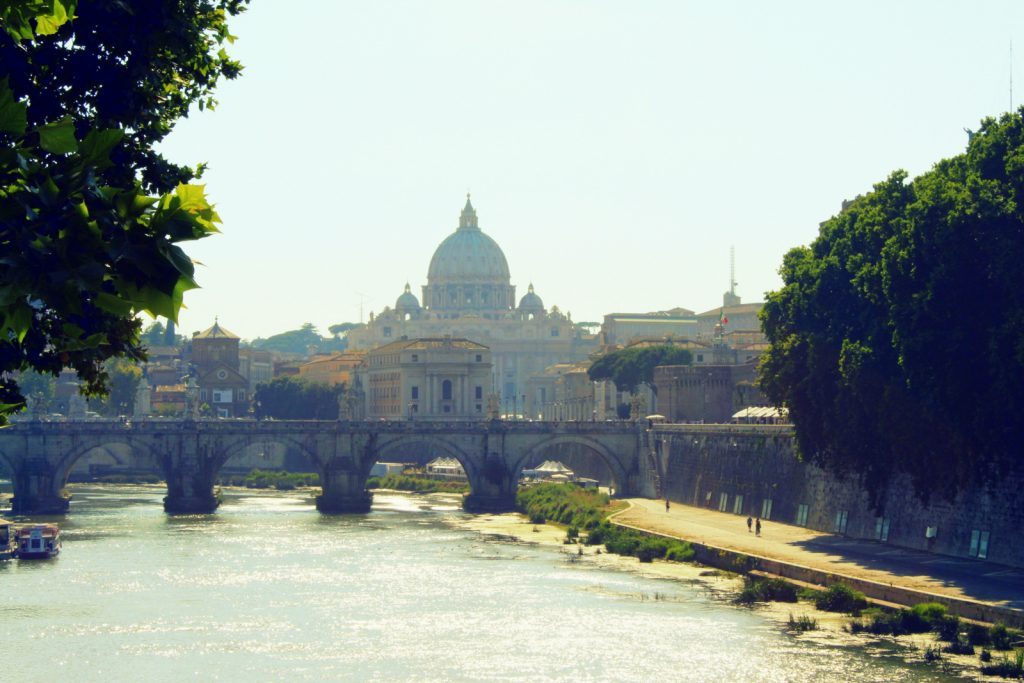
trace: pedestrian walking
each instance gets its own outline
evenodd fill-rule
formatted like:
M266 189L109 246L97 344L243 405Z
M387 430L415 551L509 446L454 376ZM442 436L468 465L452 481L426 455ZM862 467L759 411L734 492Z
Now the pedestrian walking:
M760 518L757 518L755 524L756 535L760 537L761 531L761 523Z
M753 521L751 517L749 515L746 520L746 524L748 528L748 533L752 531L752 525Z
M666 513L668 513L670 509L670 501L666 497L665 504Z

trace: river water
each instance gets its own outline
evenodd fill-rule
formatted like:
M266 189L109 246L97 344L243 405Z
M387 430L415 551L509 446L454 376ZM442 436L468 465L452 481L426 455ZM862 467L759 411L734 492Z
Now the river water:
M371 514L330 518L317 513L307 493L229 492L216 515L172 518L163 513L158 488L76 486L70 514L62 520L64 551L55 561L0 563L0 634L7 661L0 679L20 681L181 681L382 680L865 681L948 680L933 667L905 664L896 654L818 643L787 633L763 615L730 605L698 585L600 568L592 561L574 561L556 549L501 541L454 525L465 514L445 499L378 493Z

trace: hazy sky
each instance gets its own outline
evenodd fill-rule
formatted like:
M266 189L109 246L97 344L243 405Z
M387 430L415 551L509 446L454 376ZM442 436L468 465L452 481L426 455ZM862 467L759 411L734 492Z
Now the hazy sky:
M179 331L204 330L218 314L222 325L249 340L313 323L322 329L392 306L408 280L419 297L433 250L454 228L469 189L483 230L503 247L519 297L531 281L548 308L554 303L578 321L599 321L606 312L659 310L680 306L701 312L718 305L729 281L729 247L734 244L739 295L753 302L781 284L776 271L787 249L813 240L820 222L899 167L915 175L966 146L964 129L1010 108L1010 42L1024 18L1023 2L798 2L400 1L256 0L230 27L239 40L228 50L245 64L243 77L218 89L219 108L181 121L163 149L177 163L209 162L206 186L224 221L221 234L190 246L203 289L188 293ZM1020 84L1014 106L1024 101L1024 41L1021 37L1012 61Z

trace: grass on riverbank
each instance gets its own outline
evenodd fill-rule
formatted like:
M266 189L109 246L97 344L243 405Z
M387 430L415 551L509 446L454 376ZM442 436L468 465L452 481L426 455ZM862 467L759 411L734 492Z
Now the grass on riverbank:
M294 490L299 487L320 486L320 479L318 473L290 473L286 471L272 471L255 469L246 474L221 474L218 478L218 484L226 486L235 486L256 489Z
M388 474L382 477L370 477L367 482L367 489L387 489L423 493L434 493L438 492L449 493L463 493L468 492L469 486L467 482L444 480L437 480L398 474Z
M692 559L694 552L689 543L619 527L608 522L606 517L617 509L607 494L568 483L543 483L520 490L517 495L517 508L536 524L553 522L567 527L566 542L581 541L590 546L603 544L608 552L620 555L637 557L642 563L660 559L683 562Z

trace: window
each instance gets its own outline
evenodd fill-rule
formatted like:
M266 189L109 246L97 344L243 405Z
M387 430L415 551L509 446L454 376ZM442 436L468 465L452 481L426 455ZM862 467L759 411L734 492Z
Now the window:
M452 400L452 382L449 380L444 380L442 384L442 400ZM446 408L446 412L448 412Z
M738 493L734 498L733 513L738 515L743 513L743 508L744 496Z
M476 386L475 389L475 398L479 400L483 398L482 391L482 387L480 386Z
M418 399L419 397L419 393L418 386L412 386L411 389L411 399Z
M412 362L418 362L418 354L412 354L411 358Z
M392 335L392 328L386 325L383 329L382 333L384 337L391 337Z
M216 389L212 391L212 399L213 403L230 403L233 401L232 394L233 393L231 389L217 390Z
M809 507L807 504L799 504L795 523L798 526L806 526L808 517Z
M475 357L475 362L482 362L482 354L476 354Z
M888 541L891 520L890 518L882 517L876 517L875 534L875 539L884 542Z
M703 362L704 358L703 359L703 354L697 354L697 362Z
M845 534L846 533L848 517L848 510L837 511L835 518L833 531L836 533Z
M764 499L762 504L762 508L760 517L766 520L770 520L771 518L773 503L773 499Z
M968 555L980 559L986 559L988 554L988 550L990 534L988 530L973 529L971 533L970 545Z
M245 400L245 391L243 390L239 390L238 393L238 400L243 401Z
M551 328L550 335L552 337L557 337L559 336L559 332L558 328Z
M481 404L477 404L476 403L475 408L476 413L481 413L482 411L482 406Z
M450 413L451 411L451 406L449 405L445 405L443 408L443 412L446 413Z
M722 492L719 497L719 501L718 510L723 512L727 510L728 504L728 493Z

